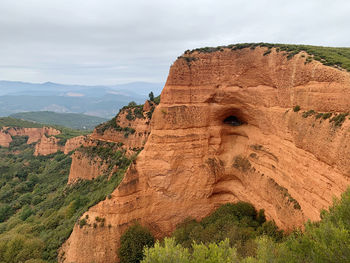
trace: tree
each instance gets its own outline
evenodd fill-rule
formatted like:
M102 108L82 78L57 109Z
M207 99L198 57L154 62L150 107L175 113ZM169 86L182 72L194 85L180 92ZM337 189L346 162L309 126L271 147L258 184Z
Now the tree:
M149 97L150 101L154 101L154 95L152 91L149 93Z
M132 226L122 235L120 240L121 244L119 250L119 255L120 263L136 263L140 262L143 258L143 251L144 247L152 247L155 242L154 238L148 229L138 224Z

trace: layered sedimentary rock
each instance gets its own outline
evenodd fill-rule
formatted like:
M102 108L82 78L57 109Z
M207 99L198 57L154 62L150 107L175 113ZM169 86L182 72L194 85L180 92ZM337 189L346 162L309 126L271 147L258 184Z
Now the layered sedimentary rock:
M88 138L88 136L78 136L67 140L64 146L64 154L67 154L72 151L76 149L82 145L87 142Z
M348 115L341 124L321 113L333 112L333 117L350 110L350 74L342 70L324 66L318 62L307 63L302 53L290 59L274 50L269 55L264 56L265 48L252 49L247 48L236 51L225 49L220 52L187 54L175 61L170 70L166 85L161 95L161 102L153 114L150 135L135 164L130 167L122 182L110 197L88 210L88 224L80 229L77 225L61 249L59 262L116 262L120 236L127 227L137 221L146 226L158 237L170 234L178 223L189 217L199 219L207 215L221 204L241 200L249 202L259 209L264 209L268 218L274 220L283 230L301 226L307 219L318 220L320 210L329 206L334 196L339 196L349 184L350 168L350 123ZM97 216L105 219L105 224L111 227L90 227Z
M72 156L72 163L69 176L68 184L76 183L79 180L90 180L107 173L114 173L119 167L110 167L109 160L104 159L97 155L92 155L92 151L98 152L98 148L105 147L111 147L108 143L120 145L116 148L126 152L124 153L129 157L142 149L146 142L150 131L150 119L148 114L152 108L154 111L154 103L146 101L145 105L148 105L142 109L141 107L126 107L120 111L118 115L108 122L97 127L94 131L82 144L82 148L78 149ZM137 113L137 108L140 111Z
M0 146L6 147L10 146L9 145L12 141L12 136L28 136L28 139L27 144L31 144L40 140L44 134L45 135L52 136L60 134L60 131L56 129L50 127L36 128L25 128L7 127L3 127L0 132Z
M39 141L35 146L34 156L43 155L47 155L55 153L58 151L62 151L64 147L64 146L59 145L59 139L53 136L47 137L48 136L44 134Z
M72 156L72 162L71 166L68 180L68 184L71 184L76 182L79 180L91 180L103 174L107 171L108 167L108 163L105 162L105 161L98 157L94 157L92 158L85 154L79 151L76 151Z
M62 141L62 139L57 138L53 136L48 137L47 135L43 135L42 137L36 145L35 148L34 154L35 156L42 155L47 155L55 153L59 151L61 151L65 153L63 154L68 154L72 151L78 148L82 145L88 140L88 136L80 136L74 137L65 141Z

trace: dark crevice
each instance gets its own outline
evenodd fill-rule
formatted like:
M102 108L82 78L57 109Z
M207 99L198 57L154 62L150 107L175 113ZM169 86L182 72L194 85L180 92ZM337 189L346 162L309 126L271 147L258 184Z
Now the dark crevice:
M240 126L244 123L242 121L235 116L230 116L226 118L225 118L223 122L225 124L233 126Z

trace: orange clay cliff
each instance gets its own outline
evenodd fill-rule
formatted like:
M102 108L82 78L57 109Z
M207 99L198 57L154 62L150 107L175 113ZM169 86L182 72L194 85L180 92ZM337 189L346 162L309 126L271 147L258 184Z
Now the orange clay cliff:
M274 220L278 226L286 230L302 226L307 219L318 220L320 210L329 206L334 196L338 196L349 186L350 168L350 123L349 116L341 123L331 118L323 118L323 113L332 112L333 117L348 112L350 108L350 74L346 71L324 65L317 61L306 62L305 54L301 52L290 59L274 48L265 56L266 48L258 47L254 49L245 48L238 50L224 49L212 53L188 52L176 60L170 69L169 75L161 96L161 102L154 111L150 126L150 134L142 137L143 141L147 139L144 148L127 172L122 182L111 197L90 208L82 217L88 216L88 224L81 228L76 225L71 235L60 250L59 262L83 262L110 263L118 261L117 253L120 237L124 230L136 221L149 228L156 237L168 236L180 222L189 217L199 219L206 216L223 203L241 201L251 202L257 209L263 208L268 218ZM105 227L92 228L92 221L97 216L105 219ZM140 141L135 139L134 146L141 147ZM107 138L112 139L113 134L109 134Z

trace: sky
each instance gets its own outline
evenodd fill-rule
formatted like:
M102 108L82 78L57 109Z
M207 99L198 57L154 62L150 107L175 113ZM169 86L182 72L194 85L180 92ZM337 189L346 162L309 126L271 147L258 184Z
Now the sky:
M110 85L137 81L158 82L165 82L170 66L185 50L199 47L225 45L234 43L255 42L287 43L350 47L350 0L243 0L91 0L0 0L0 80L7 80L33 82L56 82L70 84L101 85Z

